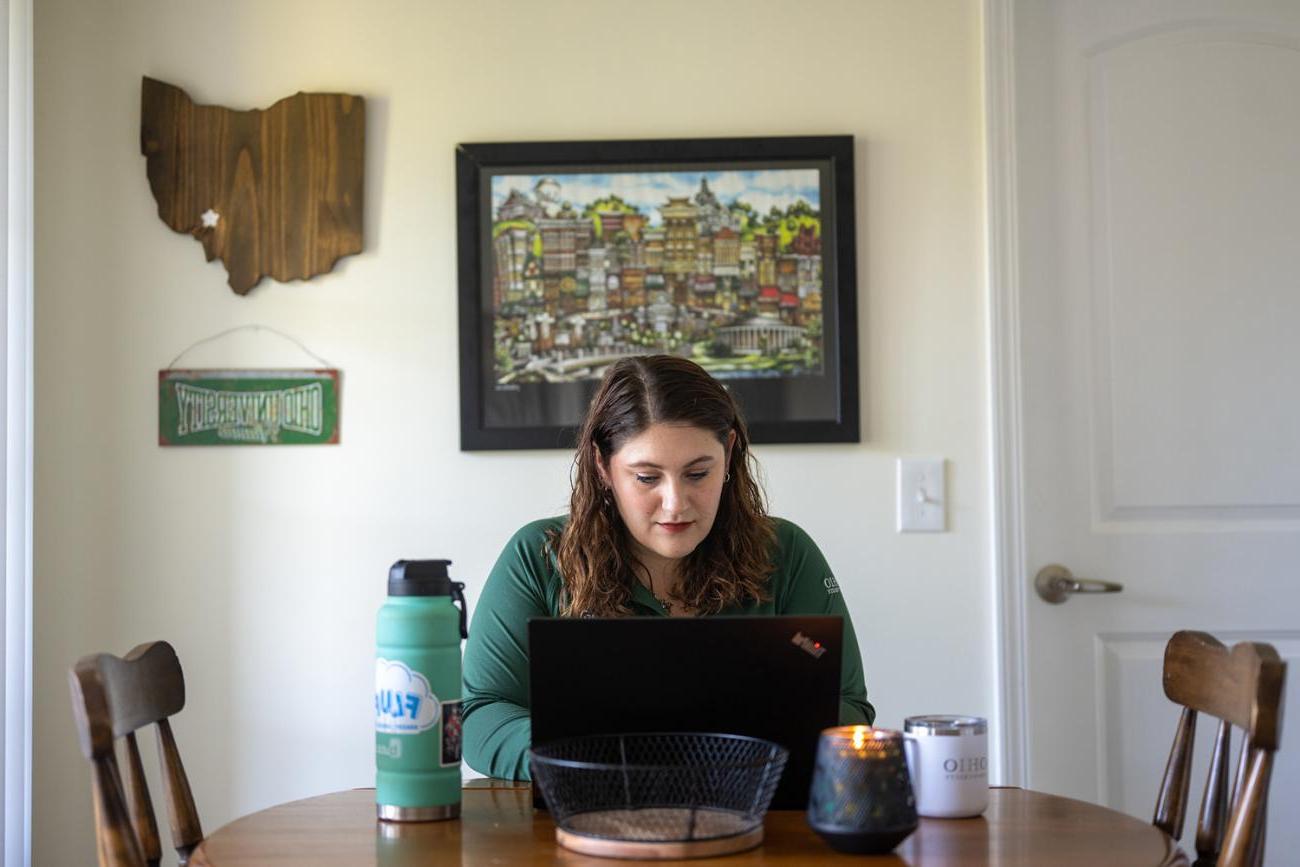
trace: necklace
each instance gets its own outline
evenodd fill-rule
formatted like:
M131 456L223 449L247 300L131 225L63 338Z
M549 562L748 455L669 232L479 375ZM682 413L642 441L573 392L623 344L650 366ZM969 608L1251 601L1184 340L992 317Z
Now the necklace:
M647 581L641 582L638 575L638 580L649 592L661 609L664 614L671 614L671 599L656 593L654 589L653 580L647 578Z

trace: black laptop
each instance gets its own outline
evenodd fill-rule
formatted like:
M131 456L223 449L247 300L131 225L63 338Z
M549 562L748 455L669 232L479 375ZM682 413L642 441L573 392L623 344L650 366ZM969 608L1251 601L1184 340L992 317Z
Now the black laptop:
M754 617L651 618L540 618L529 621L530 707L533 746L580 735L655 731L732 733L771 740L788 748L791 754L772 804L773 809L805 809L819 732L838 723L843 619L837 616L758 616Z

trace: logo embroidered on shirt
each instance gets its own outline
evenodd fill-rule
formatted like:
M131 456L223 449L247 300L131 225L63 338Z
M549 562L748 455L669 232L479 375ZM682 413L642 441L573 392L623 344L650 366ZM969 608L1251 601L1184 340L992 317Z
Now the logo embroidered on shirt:
M826 589L828 595L834 595L840 593L840 588L834 576L829 576L824 579L823 583Z

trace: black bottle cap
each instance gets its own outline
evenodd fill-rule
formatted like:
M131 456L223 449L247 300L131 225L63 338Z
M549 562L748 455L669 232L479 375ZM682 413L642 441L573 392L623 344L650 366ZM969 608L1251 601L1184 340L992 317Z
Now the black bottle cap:
M449 577L447 568L452 561L448 560L399 560L393 564L390 570L388 582L388 596L443 596L452 595L453 583Z

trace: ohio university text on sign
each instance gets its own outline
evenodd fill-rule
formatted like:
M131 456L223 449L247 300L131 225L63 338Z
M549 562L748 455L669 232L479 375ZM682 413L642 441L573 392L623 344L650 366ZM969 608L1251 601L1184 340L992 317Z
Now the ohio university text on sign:
M335 369L255 370L165 370L159 371L159 445L241 445L336 444L339 440L339 371Z

